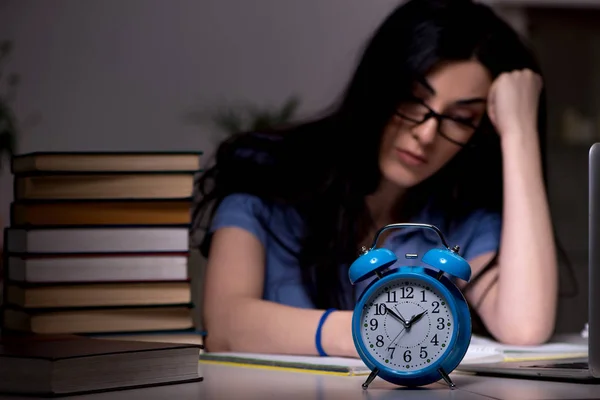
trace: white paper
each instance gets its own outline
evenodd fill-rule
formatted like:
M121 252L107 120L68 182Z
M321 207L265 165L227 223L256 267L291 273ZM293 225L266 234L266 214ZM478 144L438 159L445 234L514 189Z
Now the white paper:
M523 352L530 353L580 353L588 351L588 345L581 343L577 344L564 342L554 342L550 341L542 345L530 346L509 345L500 343L487 338L484 338L473 334L471 341L471 346L483 347L495 350L500 352L507 353Z

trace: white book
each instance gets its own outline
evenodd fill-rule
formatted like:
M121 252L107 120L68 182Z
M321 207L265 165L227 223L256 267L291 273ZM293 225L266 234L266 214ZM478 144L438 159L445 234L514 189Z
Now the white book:
M29 229L13 228L6 229L6 250L10 253L28 253L32 254L61 253L108 253L131 252L178 252L189 251L189 234L187 226L167 227L160 226L142 227L103 227L38 227Z
M187 256L184 252L174 254L137 254L60 256L18 257L8 257L6 265L8 280L17 282L40 283L105 282L146 281L183 281L188 279L187 262Z

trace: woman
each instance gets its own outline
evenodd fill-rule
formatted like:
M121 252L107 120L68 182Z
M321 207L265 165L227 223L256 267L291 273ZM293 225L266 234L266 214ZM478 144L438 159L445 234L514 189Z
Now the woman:
M475 317L496 341L515 344L537 344L548 339L554 327L557 292L557 264L542 169L543 105L540 101L542 83L536 61L516 33L486 6L467 1L415 0L402 4L387 18L372 37L339 105L329 114L317 120L278 130L237 135L219 146L215 165L201 177L197 187L203 198L197 206L195 220L209 216L209 231L202 248L208 258L203 314L209 350L357 356L351 336L352 306L364 287L352 288L346 272L362 245L369 245L376 230L389 223L408 221L432 223L441 229L451 245L460 245L462 255L470 262L474 279L462 287ZM396 230L379 243L401 255L411 251L422 255L429 248L440 246L439 241L422 230ZM318 328L321 333L321 343L314 342Z

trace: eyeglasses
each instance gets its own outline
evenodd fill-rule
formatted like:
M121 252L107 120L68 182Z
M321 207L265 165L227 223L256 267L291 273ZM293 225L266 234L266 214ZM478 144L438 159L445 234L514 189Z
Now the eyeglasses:
M438 126L437 132L447 140L459 146L466 146L470 138L477 128L470 120L439 114L424 103L417 99L411 99L402 103L395 114L412 123L416 126L421 124L432 118L436 119Z

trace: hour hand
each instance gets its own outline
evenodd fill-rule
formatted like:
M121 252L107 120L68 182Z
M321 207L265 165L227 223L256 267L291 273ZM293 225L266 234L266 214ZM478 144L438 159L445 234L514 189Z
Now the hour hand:
M410 326L422 318L425 313L427 313L427 311L424 311L412 317L410 321L406 324L409 326Z
M388 313L401 322L404 327L406 328L408 325L406 321L399 315L386 306L385 307Z

